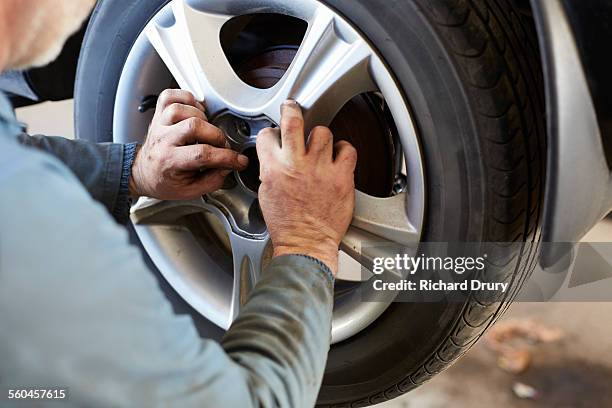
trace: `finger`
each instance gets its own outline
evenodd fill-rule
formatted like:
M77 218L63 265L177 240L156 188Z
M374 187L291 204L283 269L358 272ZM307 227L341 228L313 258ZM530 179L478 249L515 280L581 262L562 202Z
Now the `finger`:
M204 105L196 100L194 96L191 92L185 90L179 89L166 89L159 95L157 103L157 111L161 112L167 107L174 103L178 103L192 106L202 111L206 110L205 109Z
M345 141L339 141L334 145L335 153L335 163L340 166L344 169L348 171L354 172L356 167L358 156L357 151L349 142Z
M206 101L197 101L196 99L196 105L195 107L205 113L206 113L207 108Z
M301 108L297 102L288 99L281 107L281 131L282 149L287 151L292 155L303 155L305 151L304 119Z
M191 192L190 196L196 197L211 193L216 191L222 188L227 177L231 172L230 170L211 170L206 172L201 176L193 182L189 188Z
M228 146L224 132L219 128L200 118L191 117L182 121L170 128L171 133L173 136L173 143L177 146L184 146L198 143L207 144L218 147L226 147Z
M308 154L321 161L329 162L333 162L333 154L334 148L333 139L333 135L329 128L320 126L313 128L309 138L308 149Z
M194 171L202 169L218 169L242 171L247 167L249 162L247 157L235 151L228 149L215 147L210 145L203 144L180 147L174 149L175 158L174 163L178 170L190 171Z
M280 129L276 128L265 128L259 132L257 137L256 144L257 153L261 163L267 163L281 150L280 139L281 141L280 133Z
M179 103L172 103L164 110L162 118L162 124L168 126L176 124L182 121L194 117L206 121L208 120L204 112L196 107Z

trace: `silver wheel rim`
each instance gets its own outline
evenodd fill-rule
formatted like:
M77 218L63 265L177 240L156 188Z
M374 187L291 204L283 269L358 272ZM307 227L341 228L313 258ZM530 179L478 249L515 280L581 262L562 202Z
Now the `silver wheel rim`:
M209 116L228 111L245 118L264 116L278 124L280 105L287 98L295 99L303 106L308 126L329 124L341 107L352 97L365 92L378 92L383 95L393 119L404 155L405 189L391 198L377 198L356 191L357 204L353 222L341 246L339 280L359 280L336 293L332 325L332 343L345 340L367 327L382 314L394 299L387 293L370 294L367 302L362 301L363 292L372 286L366 282L374 277L362 271L370 268L373 256L392 255L364 244L390 243L413 247L420 241L425 207L424 174L418 138L408 106L388 69L370 44L341 16L316 0L264 0L256 2L245 0L173 0L154 16L135 42L123 68L115 100L113 140L120 143L143 142L153 112L142 114L137 110L144 96L158 94L175 82L206 102ZM270 248L268 235L260 225L250 225L245 190L234 188L196 200L185 202L163 202L143 197L132 209L132 220L143 246L164 277L183 299L207 319L226 330L236 316L266 263ZM253 88L240 80L228 62L220 42L220 30L233 17L255 13L278 13L298 18L308 22L308 28L298 52L284 77L270 89ZM220 254L219 247L231 250L231 257ZM205 224L207 233L195 230Z

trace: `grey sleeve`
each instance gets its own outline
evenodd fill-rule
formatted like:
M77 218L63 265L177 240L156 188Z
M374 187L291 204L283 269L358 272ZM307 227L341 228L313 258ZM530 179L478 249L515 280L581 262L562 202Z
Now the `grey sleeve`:
M272 261L221 343L203 339L198 334L190 317L175 314L152 273L143 262L139 249L129 245L127 232L111 220L106 212L90 198L70 173L49 157L43 166L34 166L35 160L20 158L12 170L0 167L0 186L5 194L0 203L0 303L0 389L34 384L69 388L67 406L164 407L284 407L297 408L314 406L322 379L330 343L333 282L329 269L316 260L301 256L280 257Z
M136 144L94 143L82 140L74 140L58 137L22 134L18 136L19 142L23 145L34 148L52 155L61 161L72 171L94 199L103 204L113 216L117 222L123 224L128 221L130 201L129 193L129 180L131 173L131 167L136 153Z
M330 343L333 280L330 270L316 259L293 255L275 259L264 274L248 301L222 342L223 348L234 361L242 367L246 374L248 391L251 396L252 406L271 407L314 407L321 383Z

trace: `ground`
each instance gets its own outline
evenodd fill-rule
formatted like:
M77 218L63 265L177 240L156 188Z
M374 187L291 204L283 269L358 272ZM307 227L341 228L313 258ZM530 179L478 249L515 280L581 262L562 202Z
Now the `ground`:
M557 342L534 345L533 350L533 361L524 373L516 375L508 373L498 367L496 354L488 347L486 341L481 340L466 355L450 368L416 390L400 398L375 406L379 408L441 408L450 406L477 408L504 407L612 407L612 323L612 303L570 303L548 302L544 303L515 303L504 317L503 321L530 319L549 327L561 329L564 333L562 339ZM604 220L585 239L592 242L612 242L612 221ZM531 386L540 393L537 399L520 399L513 391L513 385L519 382Z
M612 377L612 328L609 317L612 313L612 303L525 303L514 305L504 319L531 318L550 326L561 328L565 334L563 339L557 343L537 345L531 365L523 374L515 375L504 372L497 365L495 355L482 340L464 357L453 366L413 392L384 404L378 404L376 408L405 408L409 407L432 408L453 406L474 408L505 407L597 407L612 406L612 388L610 384ZM512 388L518 382L530 385L541 394L536 400L521 399L515 395Z
M498 367L497 356L482 340L463 358L450 368L416 390L400 398L377 406L381 408L403 408L408 407L433 408L450 406L475 408L504 407L612 407L612 325L612 303L518 303L513 305L503 320L533 319L540 324L559 329L564 333L562 339L556 342L534 345L530 367L522 374L509 374ZM39 133L72 137L72 102L44 104L19 110L18 117L29 125L30 133ZM612 221L607 220L598 225L586 239L592 242L612 242ZM520 399L513 390L515 383L522 383L534 388L538 394L537 399Z

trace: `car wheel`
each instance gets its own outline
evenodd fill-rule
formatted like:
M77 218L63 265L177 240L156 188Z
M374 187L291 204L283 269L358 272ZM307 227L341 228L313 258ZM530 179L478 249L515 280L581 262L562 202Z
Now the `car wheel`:
M333 406L364 406L391 399L423 383L464 354L505 309L536 263L545 161L543 90L536 37L529 21L507 0L402 0L260 0L102 0L93 13L80 56L76 89L76 124L78 137L101 142L142 142L152 116L155 97L166 88L179 86L206 100L211 121L225 130L234 148L253 155L253 142L259 128L278 124L280 102L290 96L302 104L309 127L328 123L338 137L351 141L360 153L356 177L357 193L356 217L342 246L339 279L336 286L331 349L318 403ZM143 199L133 208L135 239L163 277L160 281L175 306L192 315L196 323L207 325L202 334L213 338L228 328L269 257L270 249L266 227L257 204L257 169L254 165L246 172L232 175L223 190L195 201L172 203ZM509 294L484 302L473 293L464 302L394 302L391 296L364 303L361 299L369 277L361 274L367 242L390 242L406 246L428 242L498 243L504 255L503 279L511 284Z

